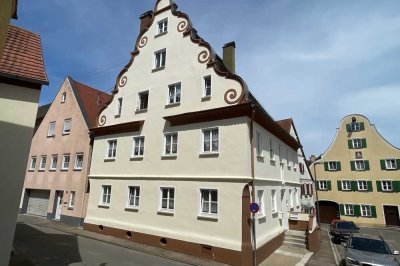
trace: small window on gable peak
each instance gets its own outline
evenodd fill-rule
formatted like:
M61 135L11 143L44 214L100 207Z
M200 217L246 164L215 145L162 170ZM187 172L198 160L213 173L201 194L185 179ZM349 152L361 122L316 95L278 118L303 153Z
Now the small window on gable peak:
M155 58L154 59L154 66L153 71L161 70L165 68L166 62L166 49L162 49L154 53Z
M212 89L211 76L207 76L203 77L204 82L203 85L204 85L203 88L203 97L211 97Z
M167 33L168 29L168 18L167 18L160 20L158 23L157 31L156 36L161 35Z
M61 94L63 95L62 96L61 103L65 103L66 99L66 92L65 92Z

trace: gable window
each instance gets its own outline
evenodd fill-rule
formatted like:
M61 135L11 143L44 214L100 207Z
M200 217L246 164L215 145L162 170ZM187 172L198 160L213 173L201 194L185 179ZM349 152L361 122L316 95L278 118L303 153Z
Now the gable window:
M361 216L365 216L368 217L372 216L371 207L370 205L361 205Z
M168 102L169 104L180 103L181 99L181 83L177 83L169 86L168 95Z
M355 158L358 159L362 159L363 158L362 153L361 151L357 151L356 153L355 151Z
M328 169L331 171L335 171L339 168L337 166L337 162L335 161L331 161L329 162L328 163Z
M360 139L354 139L352 140L353 148L357 149L360 148L362 148L363 147L362 142L362 140Z
M201 189L200 192L200 197L201 214L206 215L217 215L218 213L218 192L217 190L207 189Z
M60 169L64 170L68 170L70 161L70 156L69 154L65 154L63 155L62 168Z
M75 191L70 191L70 195L69 199L68 208L72 208L74 207L75 199Z
M78 153L80 154L76 154L75 163L74 169L77 170L78 170L82 169L83 161L83 153Z
M106 205L110 204L111 194L111 185L102 185L101 202L99 203Z
M259 206L259 210L258 215L263 216L264 214L264 190L260 190L262 189L258 190L257 191L257 202Z
M48 137L52 137L55 136L55 130L56 122L50 122L49 125L48 129L48 133L47 135Z
M344 208L345 215L349 215L350 216L354 215L354 205L352 204L346 204L345 203Z
M397 169L396 159L386 159L385 162L386 169L391 170Z
M137 111L147 110L148 108L148 104L149 92L147 91L143 92L138 93L138 100L137 107Z
M351 181L347 180L343 180L339 182L341 182L341 190L346 191L350 191L351 189Z
M164 19L158 22L158 29L157 34L159 34L166 33L168 29L168 19L166 19L168 18Z
M358 170L365 170L365 162L362 160L356 160L355 163L355 169Z
M368 189L367 181L363 180L358 180L360 181L357 181L358 190L361 191L367 191Z
M114 159L116 158L117 146L117 140L113 139L115 140L108 140L107 145L107 149L106 158L109 159Z
M381 181L382 191L393 191L392 181Z
M36 156L32 156L34 157L31 157L31 161L30 165L29 170L35 170L36 166L37 157Z
M168 133L170 134L165 134L165 149L164 151L165 155L176 155L177 153L177 147L178 137L178 133Z
M170 187L164 187L160 188L160 190L161 195L160 196L161 201L160 204L160 210L163 211L170 211L168 212L174 211L174 205L175 193L175 189Z
M157 69L164 68L166 63L166 50L165 49L155 52L155 62L154 69Z
M219 150L219 132L218 128L216 129L209 129L203 130L203 152L218 152Z
M256 151L258 156L262 156L262 134L258 131L256 131Z
M210 97L211 95L211 76L206 76L202 79L204 79L204 87L203 96L206 97Z
M133 152L132 157L140 157L144 155L144 148L145 138L142 136L138 137L134 137L133 139L134 141L133 148Z
M353 132L357 132L361 130L361 126L359 122L355 122L351 123L351 128Z
M50 169L51 170L56 170L57 166L58 159L58 155L53 155L51 160Z
M62 96L61 103L65 103L66 99L66 92L65 92L61 94L63 95Z
M274 189L272 190L271 191L271 209L272 213L276 212L277 210L276 195L276 190Z
M41 160L39 170L45 170L47 160L47 156L41 156Z
M66 119L64 120L63 131L63 135L65 135L70 134L71 128L71 124L72 120L70 119Z
M122 112L122 110L123 98L121 97L117 99L117 103L115 116L120 116Z
M129 186L128 189L128 198L127 207L138 208L139 206L140 188L139 186Z

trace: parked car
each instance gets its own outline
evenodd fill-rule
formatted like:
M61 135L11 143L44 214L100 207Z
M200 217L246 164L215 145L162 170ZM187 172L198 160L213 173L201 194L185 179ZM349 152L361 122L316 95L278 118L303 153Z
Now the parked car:
M345 259L345 265L363 265L386 266L400 266L400 263L394 255L399 255L399 251L392 251L388 245L382 237L368 234L354 233L350 237L345 245L346 246Z
M353 223L355 222L340 220L333 220L330 227L330 234L334 237L334 241L339 244L342 240L346 241L352 233L357 233L359 232L359 228Z

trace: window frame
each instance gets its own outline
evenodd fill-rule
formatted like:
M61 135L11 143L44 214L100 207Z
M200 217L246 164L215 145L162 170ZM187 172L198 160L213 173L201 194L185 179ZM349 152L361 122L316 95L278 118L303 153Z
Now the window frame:
M160 186L159 189L159 201L158 212L162 213L173 214L175 213L176 205L176 190L175 186ZM167 207L165 208L163 208L163 199L164 201L163 194L163 190L168 190L167 193L167 199L166 197ZM172 189L173 191L173 208L170 208L170 199L171 201L170 192Z
M163 156L177 156L178 152L178 148L179 136L178 132L167 132L169 133L164 133L164 139ZM173 139L174 141L174 136L176 136L176 151L174 154L173 150L173 146L174 144ZM167 148L168 138L170 138L170 142L169 147L170 151L171 152L167 153Z
M331 171L338 171L338 161L328 161L328 170Z
M328 191L328 180L318 180L318 190L323 191ZM321 185L324 184L324 186Z
M381 186L382 192L393 192L393 181L391 180L380 180L381 182ZM383 187L385 187L384 182L386 183L386 188ZM390 185L390 189L389 187Z
M39 166L39 171L44 171L46 170L47 160L47 155L42 155L41 158Z
M47 137L53 137L55 136L56 122L57 121L51 121L53 122L49 122L48 130L47 135ZM52 127L53 125L53 129Z
M265 217L265 189L264 187L260 187L256 189L256 192L257 202L259 206L259 210L257 214L259 218ZM259 196L259 192L261 192L261 199Z
M271 189L271 210L272 214L273 214L278 212L277 205L277 201L276 194L277 190L275 189Z
M168 23L169 25L168 21L168 17L163 19L162 19L157 22L156 37L167 33L168 31ZM161 26L163 27L160 27Z
M276 162L274 161L276 161L275 157L274 148L274 142L272 138L269 138L269 143L270 147L269 152L270 150L270 161Z
M63 92L62 95L61 103L65 103L66 101L66 92Z
M215 188L199 188L199 212L198 217L208 218L211 219L218 219L219 217L219 189ZM203 195L202 191L206 192L207 190L208 194L209 200L207 201L209 206L208 207L208 212L204 212L203 209L203 204L204 202ZM216 201L212 201L212 197L211 192L213 192L214 190L217 194L216 195L217 199ZM212 203L216 203L216 213L212 213Z
M72 123L72 118L67 118L69 119L65 119L64 122L63 127L63 131L62 135L69 135L71 133ZM69 125L69 127L66 126Z
M123 99L123 97L118 97L117 100L116 108L115 113L115 117L120 117L122 113Z
M358 171L364 171L365 169L365 161L363 160L355 160L354 162L355 170ZM360 163L361 164L359 168L357 163Z
M149 104L149 90L145 90L145 91L138 92L137 97L137 101L136 112L144 112L148 110ZM147 96L146 100L145 109L143 103L144 102L144 98L141 97L145 97L145 95ZM143 104L143 109L142 107Z
M145 136L134 136L133 138L133 142L132 149L131 158L142 158L144 157L145 147ZM136 149L138 150L138 154L136 154Z
M357 190L360 191L368 191L368 180L357 180ZM365 185L365 190L364 187L364 183Z
M107 143L106 147L105 156L105 160L115 160L117 155L118 141L118 139L114 138L112 139L108 139L106 145ZM115 142L115 145L110 146L111 142ZM111 151L111 155L113 155L114 156L109 156L110 154L110 149Z
M76 192L74 191L70 191L70 193L68 203L68 209L72 209L74 208L75 202Z
M141 186L139 185L128 185L127 188L127 197L126 204L125 208L128 209L138 210L140 205L140 200ZM134 197L133 201L133 205L129 204L131 203L131 196L132 196L131 192L131 188L135 189L134 190L133 197Z
M202 129L201 138L201 153L206 154L218 154L220 150L220 132L219 127L215 127L211 128L206 128ZM209 132L210 136L209 134L210 140L209 138L210 145L210 150L205 150L205 133L208 132ZM213 137L213 132L217 130L218 136L217 140L214 140ZM213 142L216 141L217 141L217 150L213 150Z
M372 205L366 204L360 204L360 209L361 217L372 217ZM363 207L366 207L365 211L364 209L363 211ZM364 214L364 210L365 212L367 214Z
M263 157L263 151L262 147L263 141L262 133L260 131L256 130L256 142L255 144L256 148L256 152L257 156L262 157Z
M166 105L178 105L181 103L182 99L182 86L181 82L176 82L178 83L175 83L168 85L167 96L167 101ZM172 98L171 97L171 88L173 91ZM179 92L178 94L178 90L179 88ZM171 100L171 98L172 99L172 103ZM179 99L178 97L179 94Z
M30 171L34 171L36 168L37 160L37 156L31 156L31 158L29 168Z
M352 132L359 132L361 131L361 127L360 122L352 122L351 124L351 128Z
M49 170L51 171L55 171L57 169L58 159L58 154L53 154L51 159L50 166ZM53 167L53 166L55 160L55 167Z
M340 180L341 182L341 190L344 191L351 191L351 180Z
M352 145L353 149L362 149L363 147L362 139L358 138L354 139L352 139Z
M344 215L349 216L353 216L355 215L354 210L354 204L344 204ZM348 207L350 208L347 208Z
M388 170L396 170L397 168L397 163L395 158L388 158L390 159L385 159L385 169ZM390 162L389 164L387 163ZM389 166L391 167L388 167Z
M61 168L61 170L65 171L70 169L69 168L71 162L71 158L70 154L63 154L63 158ZM68 158L68 166L66 167L65 168L66 158Z
M83 166L84 157L84 153L82 152L78 153L76 153L75 157L74 170L82 170ZM78 164L78 156L82 156L82 158L80 167L76 164Z
M203 76L203 98L210 98L212 95L212 79L211 75L205 75L207 76ZM208 87L207 82L209 79L209 85ZM209 94L208 92L209 89Z
M99 204L101 206L110 206L111 202L112 189L112 185L108 184L105 184L101 185L100 201ZM104 197L104 195L106 200L104 201L103 202ZM106 188L109 188L109 191L106 190Z
M154 52L154 61L153 70L160 70L165 68L166 64L166 50L165 48ZM158 55L160 56L158 59Z

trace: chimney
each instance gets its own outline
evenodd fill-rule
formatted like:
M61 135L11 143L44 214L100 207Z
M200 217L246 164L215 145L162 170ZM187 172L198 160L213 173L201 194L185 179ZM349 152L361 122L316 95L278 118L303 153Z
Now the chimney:
M235 42L231 42L226 44L223 46L223 62L226 67L231 73L235 74L235 50L236 46Z
M140 27L140 32L144 32L143 31L149 24L153 15L153 11L147 11L147 12L141 15L140 18L141 22Z
M311 155L310 158L310 162L311 164L315 162L316 160L316 156L315 155Z

